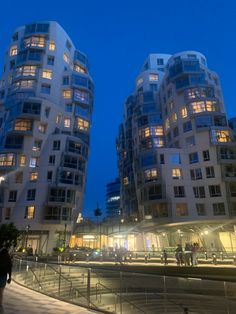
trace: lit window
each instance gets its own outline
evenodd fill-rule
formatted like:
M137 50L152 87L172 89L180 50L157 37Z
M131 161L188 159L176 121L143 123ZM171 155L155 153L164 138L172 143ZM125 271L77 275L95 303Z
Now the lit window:
M64 127L69 128L70 128L71 124L71 119L69 117L65 117L64 120Z
M136 83L137 87L138 86L143 83L143 78L139 78Z
M25 66L21 67L18 67L16 70L16 77L23 76L35 76L36 74L36 66Z
M0 166L11 166L15 165L15 155L13 154L0 154Z
M35 139L34 144L32 148L33 151L40 151L42 143L42 140L36 140Z
M56 118L56 122L57 124L61 123L61 120L62 116L61 115L57 115Z
M211 101L206 101L206 111L215 111L216 110L215 106L215 102Z
M29 89L34 87L34 80L23 80L20 82L16 82L18 83L17 86L18 88L23 89Z
M201 101L197 102L193 102L192 105L192 109L193 113L198 113L206 111L205 104L205 102L204 101Z
M187 109L188 108L185 107L181 108L181 114L182 118L186 118L188 116Z
M188 215L188 211L187 204L185 203L177 203L176 206L176 216L186 216Z
M172 171L172 178L175 179L181 179L182 177L182 173L180 168L173 168Z
M35 214L35 206L27 206L26 208L25 215L25 219L33 219Z
M168 118L165 120L165 127L167 131L170 127L170 122Z
M32 37L31 37L24 39L24 45L26 48L31 47L36 47L43 48L45 45L45 38L41 36L34 36Z
M72 92L71 94L71 90L63 90L62 94L63 96L63 98L71 98Z
M156 74L150 74L149 77L149 81L158 81L158 75Z
M157 179L157 169L153 168L152 169L148 169L144 171L145 180L150 181Z
M14 130L19 131L31 131L32 129L32 124L31 120L16 120L14 128Z
M38 127L38 131L41 133L46 133L47 127L47 125L42 123L40 123Z
M32 157L30 158L29 167L34 168L38 166L38 157Z
M230 142L231 141L229 131L227 130L212 130L212 139L214 143L219 142L217 143L221 143Z
M38 172L31 172L30 175L30 181L34 181L33 182L37 181L38 177Z
M129 183L128 177L124 177L123 180L123 185L128 185Z
M42 73L42 78L50 79L51 81L53 73L51 70L43 70Z
M81 118L78 118L77 121L77 128L84 131L88 131L89 126L89 122L88 121Z
M14 56L17 55L17 46L12 46L10 50L10 56Z
M56 47L55 42L51 41L50 41L49 45L49 49L50 51L54 51Z
M89 104L89 94L87 92L76 89L74 91L74 100L77 101L87 104Z
M171 117L171 119L173 123L177 121L177 117L176 113L173 113Z
M20 166L25 166L26 164L26 156L24 155L20 155L20 162L19 160Z
M81 65L76 64L74 65L74 69L76 72L85 73L86 73L85 69L80 66Z
M69 57L66 52L65 54L64 52L63 57L64 61L68 63L69 63L70 59L69 61Z

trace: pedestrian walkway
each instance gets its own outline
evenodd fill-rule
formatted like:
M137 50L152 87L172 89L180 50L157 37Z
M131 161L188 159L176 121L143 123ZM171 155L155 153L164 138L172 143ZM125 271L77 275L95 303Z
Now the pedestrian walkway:
M4 309L2 312L0 308L0 314L4 313L5 314L52 314L87 314L96 313L96 312L68 303L55 299L34 291L26 288L19 285L13 282L7 286L4 292L4 300L3 305Z

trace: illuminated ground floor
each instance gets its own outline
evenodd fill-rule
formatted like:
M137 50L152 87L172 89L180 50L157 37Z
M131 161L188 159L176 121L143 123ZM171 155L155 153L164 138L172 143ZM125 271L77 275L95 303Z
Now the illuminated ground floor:
M184 247L186 243L197 243L199 248L203 250L212 251L236 252L236 221L229 220L216 223L215 221L168 224L158 225L153 222L151 223L129 223L109 224L105 223L98 226L95 223L89 226L83 225L79 226L76 233L71 237L70 246L97 248L109 248L114 249L121 248L125 248L130 251L160 251L164 249L174 249L179 243Z

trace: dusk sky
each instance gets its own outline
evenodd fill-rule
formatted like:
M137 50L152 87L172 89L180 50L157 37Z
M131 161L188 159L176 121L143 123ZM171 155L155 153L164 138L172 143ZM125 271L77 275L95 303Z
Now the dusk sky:
M1 1L0 20L0 68L2 69L5 52L15 28L19 26L40 20L55 20L65 29L76 47L88 55L90 66L90 71L95 84L95 98L91 139L91 146L84 213L85 217L92 214L97 201L105 212L105 188L107 183L115 179L118 174L115 141L118 131L118 126L123 116L123 105L126 97L133 91L135 79L145 59L149 53L167 53L172 54L186 50L196 50L202 52L207 58L209 68L217 72L221 80L226 107L229 117L236 116L236 95L235 91L236 79L236 2L232 0L183 0L175 1L145 0L147 1L135 0L109 0L33 1L14 1Z

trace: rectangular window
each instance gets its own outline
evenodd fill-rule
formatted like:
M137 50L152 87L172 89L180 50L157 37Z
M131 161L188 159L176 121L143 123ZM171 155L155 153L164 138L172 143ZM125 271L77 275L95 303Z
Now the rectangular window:
M64 76L62 82L63 85L69 85L69 76Z
M63 60L67 63L71 62L70 61L69 57L67 53L64 53L63 56Z
M78 64L74 64L74 71L82 73L86 73L85 69L79 65Z
M177 197L185 197L185 193L184 186L174 186L174 196Z
M213 142L217 142L222 143L230 142L231 141L229 131L227 130L212 130L212 136Z
M23 181L23 173L24 172L20 171L16 173L15 176L15 183L22 183Z
M55 51L56 46L54 41L50 41L49 46L49 50L51 51Z
M173 164L181 164L180 154L178 153L172 153L172 155L171 153L169 157L170 159L170 163Z
M158 176L157 171L157 169L153 168L152 169L148 169L144 171L144 176L146 181L154 181L156 180Z
M196 186L198 187L193 187L193 190L195 198L205 198L205 190L204 186Z
M194 146L195 144L195 137L193 136L189 136L191 137L187 137L185 140L186 146Z
M50 94L51 86L52 85L46 84L42 84L41 87L41 93L48 94Z
M38 178L38 172L31 172L30 175L30 181L32 182L36 182Z
M156 74L149 74L149 81L158 81L158 75Z
M54 165L55 163L55 155L50 155L49 158L49 163L50 165Z
M23 218L28 219L34 219L35 213L35 206L27 206L25 212L25 217Z
M26 166L26 156L24 155L20 155L20 161L19 159L20 166Z
M202 179L202 175L201 168L196 168L198 169L192 169L190 170L190 174L191 180L198 180Z
M47 181L50 182L52 181L52 176L53 172L52 171L48 171L47 174Z
M182 107L181 110L181 114L182 118L186 118L188 115L187 108L186 107Z
M10 49L10 56L16 56L17 54L17 46L12 46Z
M221 190L220 185L209 185L209 191L210 197L220 197L221 195Z
M16 202L17 198L17 191L15 190L11 190L10 192L9 190L9 195L8 202Z
M23 119L19 120L19 119L15 121L14 130L19 131L31 131L32 129L32 122L31 120Z
M56 140L54 141L53 142L53 150L60 150L60 140Z
M196 208L198 217L199 216L205 216L206 215L205 204L201 203L196 203Z
M72 107L73 109L72 104L66 104L65 107L65 111L68 112L72 112Z
M41 133L46 133L47 128L47 124L41 123L40 123L38 127L38 131Z
M66 128L70 128L71 124L71 119L69 117L65 117L64 120L64 127Z
M40 151L41 149L42 144L42 140L35 140L32 148L33 151Z
M49 79L51 80L53 75L53 72L50 70L43 70L42 73L42 78Z
M36 68L37 70L36 66L24 66L22 67L18 67L16 70L16 77L23 76L33 76L33 78L36 74Z
M176 216L186 216L188 215L188 211L187 204L185 203L176 203Z
M210 159L210 155L208 150L206 150L202 152L204 162L205 161L209 161Z
M160 58L157 58L157 65L164 65L164 59Z
M86 92L81 90L75 89L74 92L74 100L77 101L81 102L82 103L89 104L89 99L90 101L89 94Z
M206 172L206 178L214 178L215 177L214 168L213 166L209 166L211 167L207 167L205 168Z
M0 154L0 167L3 166L1 167L8 166L14 166L15 164L15 155L13 154Z
M36 194L36 189L29 189L27 192L27 199L28 201L31 200L29 201L35 200Z
M6 209L5 207L5 212L4 219L6 220L10 220L11 216L11 209L12 208L8 207Z
M77 128L80 130L84 131L88 131L89 127L89 123L88 121L81 118L77 118Z
M33 37L29 37L25 39L24 40L24 47L27 48L31 47L32 49L33 47L40 48L44 48L45 44L45 38L41 36L31 36Z
M29 167L33 168L38 167L38 159L40 158L36 157L32 157L30 158Z
M187 122L183 123L183 132L187 132L192 130L192 125L191 121L185 121Z
M225 206L224 203L213 203L213 214L216 215L224 215L226 214L225 210Z
M165 161L164 154L160 154L160 164L165 164Z
M62 93L63 98L67 99L71 98L72 94L72 91L70 90L63 90Z
M189 156L189 162L190 164L197 163L199 161L198 157L198 153L196 152L192 153L190 153Z
M47 60L47 64L50 65L54 65L54 63L55 57L53 56L48 56Z
M172 171L172 179L181 179L182 177L182 170L179 168L173 168Z

